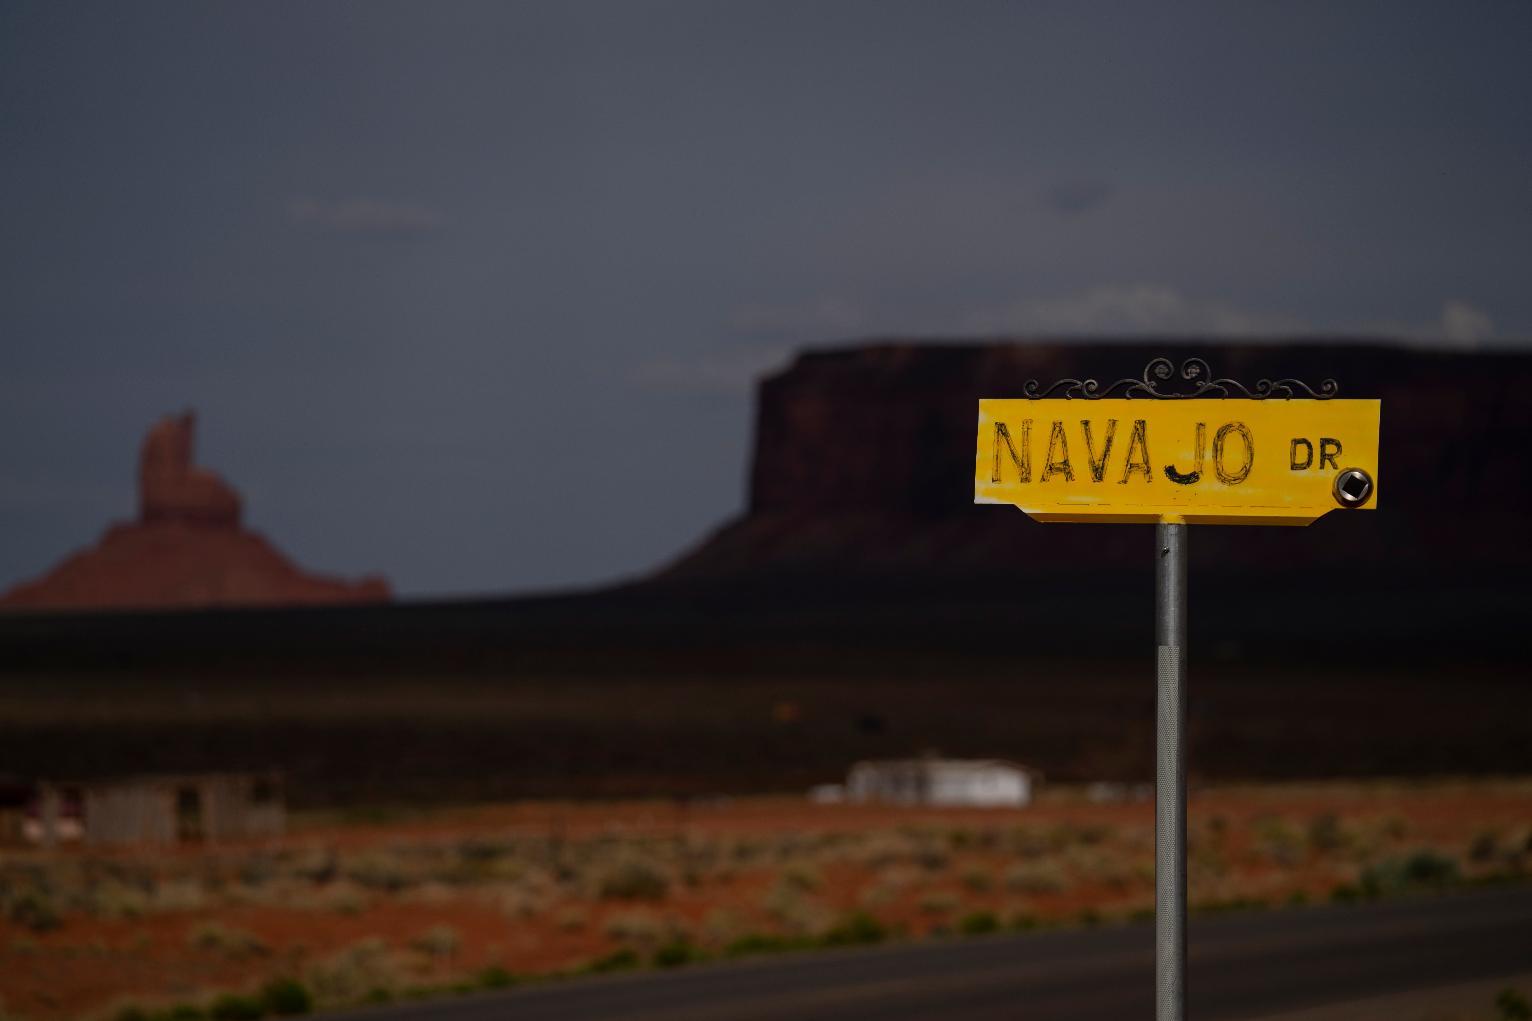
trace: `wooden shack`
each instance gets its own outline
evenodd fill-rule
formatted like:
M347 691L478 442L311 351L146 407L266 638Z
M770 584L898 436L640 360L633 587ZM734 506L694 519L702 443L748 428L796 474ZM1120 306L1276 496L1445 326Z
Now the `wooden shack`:
M136 844L166 845L193 842L214 842L280 836L285 832L286 816L281 775L274 773L244 774L212 774L140 776L66 783L43 783L38 786L38 822L43 846L58 844L67 814L78 814L78 827L84 844L97 846Z

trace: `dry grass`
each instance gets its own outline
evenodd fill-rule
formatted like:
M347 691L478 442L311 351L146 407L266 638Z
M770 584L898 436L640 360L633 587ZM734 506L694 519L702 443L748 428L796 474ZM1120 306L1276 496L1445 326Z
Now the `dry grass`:
M302 827L292 839L269 846L158 854L0 852L0 976L13 1012L43 1021L91 1014L108 1002L163 987L177 974L200 968L232 988L248 988L281 975L301 976L320 1005L353 1004L474 979L598 967L685 963L702 953L722 954L933 931L986 932L997 927L1130 918L1152 905L1153 855L1151 807L1140 803L1101 806L1059 791L1025 812L815 809L794 802L741 802L693 813L684 825L653 805L559 810L558 825L529 825L530 808L462 812L390 825ZM1193 907L1218 908L1372 897L1532 873L1532 784L1267 786L1204 792L1192 800L1190 894ZM114 979L87 998L57 998L73 969L92 956L113 962Z

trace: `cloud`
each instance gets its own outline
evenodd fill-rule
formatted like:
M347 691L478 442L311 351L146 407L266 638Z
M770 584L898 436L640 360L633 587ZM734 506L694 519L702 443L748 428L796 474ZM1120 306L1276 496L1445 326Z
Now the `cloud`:
M1399 338L1424 345L1469 348L1477 347L1497 339L1494 321L1485 311L1461 299L1444 300L1439 319L1423 322L1408 322L1393 320L1374 320L1353 331L1374 336Z
M1069 217L1079 216L1105 203L1116 190L1110 183L1095 179L1082 178L1060 181L1049 188L1043 198L1055 210Z
M1245 310L1224 301L1193 299L1168 286L1149 283L1101 285L1063 297L1022 301L1004 308L976 313L967 323L969 329L987 333L1032 333L1074 335L1099 334L1185 334L1250 335L1298 332L1308 325L1293 318Z
M1168 335L1260 338L1316 334L1369 336L1438 345L1444 343L1471 346L1495 337L1491 316L1458 298L1444 302L1439 322L1314 322L1300 318L1245 308L1230 302L1192 297L1167 284L1141 283L1101 285L1061 296L1026 300L971 315L956 323L917 323L905 318L902 329L889 327L888 313L870 312L845 299L827 298L795 304L739 306L728 318L733 333L753 342L693 357L663 357L643 363L633 372L632 381L643 387L689 392L735 392L747 390L765 375L787 363L802 345L864 336L881 331L930 336L974 334L1013 336L1096 337L1118 335Z
M723 349L692 357L664 356L642 363L633 374L633 382L645 387L694 392L724 392L748 390L763 376L785 364L802 345L865 335L871 324L865 311L850 299L828 296L798 302L745 304L736 307L726 316L725 329L736 342Z
M750 339L821 338L826 336L855 334L865 330L866 318L860 307L847 299L836 297L826 297L810 302L794 304L754 304L737 307L729 316L729 327L735 333Z
M1455 345L1476 346L1481 342L1493 338L1495 331L1494 323L1489 315L1467 302L1457 299L1450 299L1444 303L1441 320L1441 337Z
M782 365L793 356L792 345L751 346L721 354L703 355L688 359L671 357L653 360L639 366L633 376L634 382L647 388L703 393L731 392L748 390L764 375Z
M298 197L288 203L287 210L290 221L300 228L348 236L401 239L418 238L434 232L442 226L443 220L437 212L423 205L364 197L329 199Z

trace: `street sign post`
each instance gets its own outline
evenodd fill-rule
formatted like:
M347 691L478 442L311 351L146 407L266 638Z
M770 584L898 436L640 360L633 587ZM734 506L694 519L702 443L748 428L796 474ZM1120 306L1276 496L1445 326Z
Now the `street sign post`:
M1380 401L1336 399L1336 382L1327 379L1317 391L1294 379L1261 380L1251 388L1227 378L1214 378L1204 361L1190 358L1179 367L1179 389L1169 389L1178 372L1167 358L1151 360L1141 377L1102 385L1093 379L1066 379L1045 388L1029 381L1020 399L980 399L975 467L975 503L1011 504L1042 522L1152 523L1156 525L1157 672L1156 761L1156 1021L1183 1021L1185 995L1186 839L1185 788L1186 555L1188 524L1306 525L1332 510L1373 510L1377 504Z

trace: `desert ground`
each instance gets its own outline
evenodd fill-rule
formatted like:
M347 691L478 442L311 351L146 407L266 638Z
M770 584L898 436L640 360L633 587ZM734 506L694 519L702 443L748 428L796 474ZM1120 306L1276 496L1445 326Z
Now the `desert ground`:
M1094 801L1085 787L1052 786L1028 808L980 810L810 804L799 798L488 804L454 809L299 813L280 841L161 850L7 849L0 853L0 997L5 1017L38 1019L253 1018L632 968L680 966L706 959L900 939L961 938L1004 929L1114 924L1153 910L1153 804L1118 789L1119 801ZM1198 789L1191 796L1190 899L1194 911L1302 910L1305 905L1409 895L1532 878L1532 780L1285 783Z

